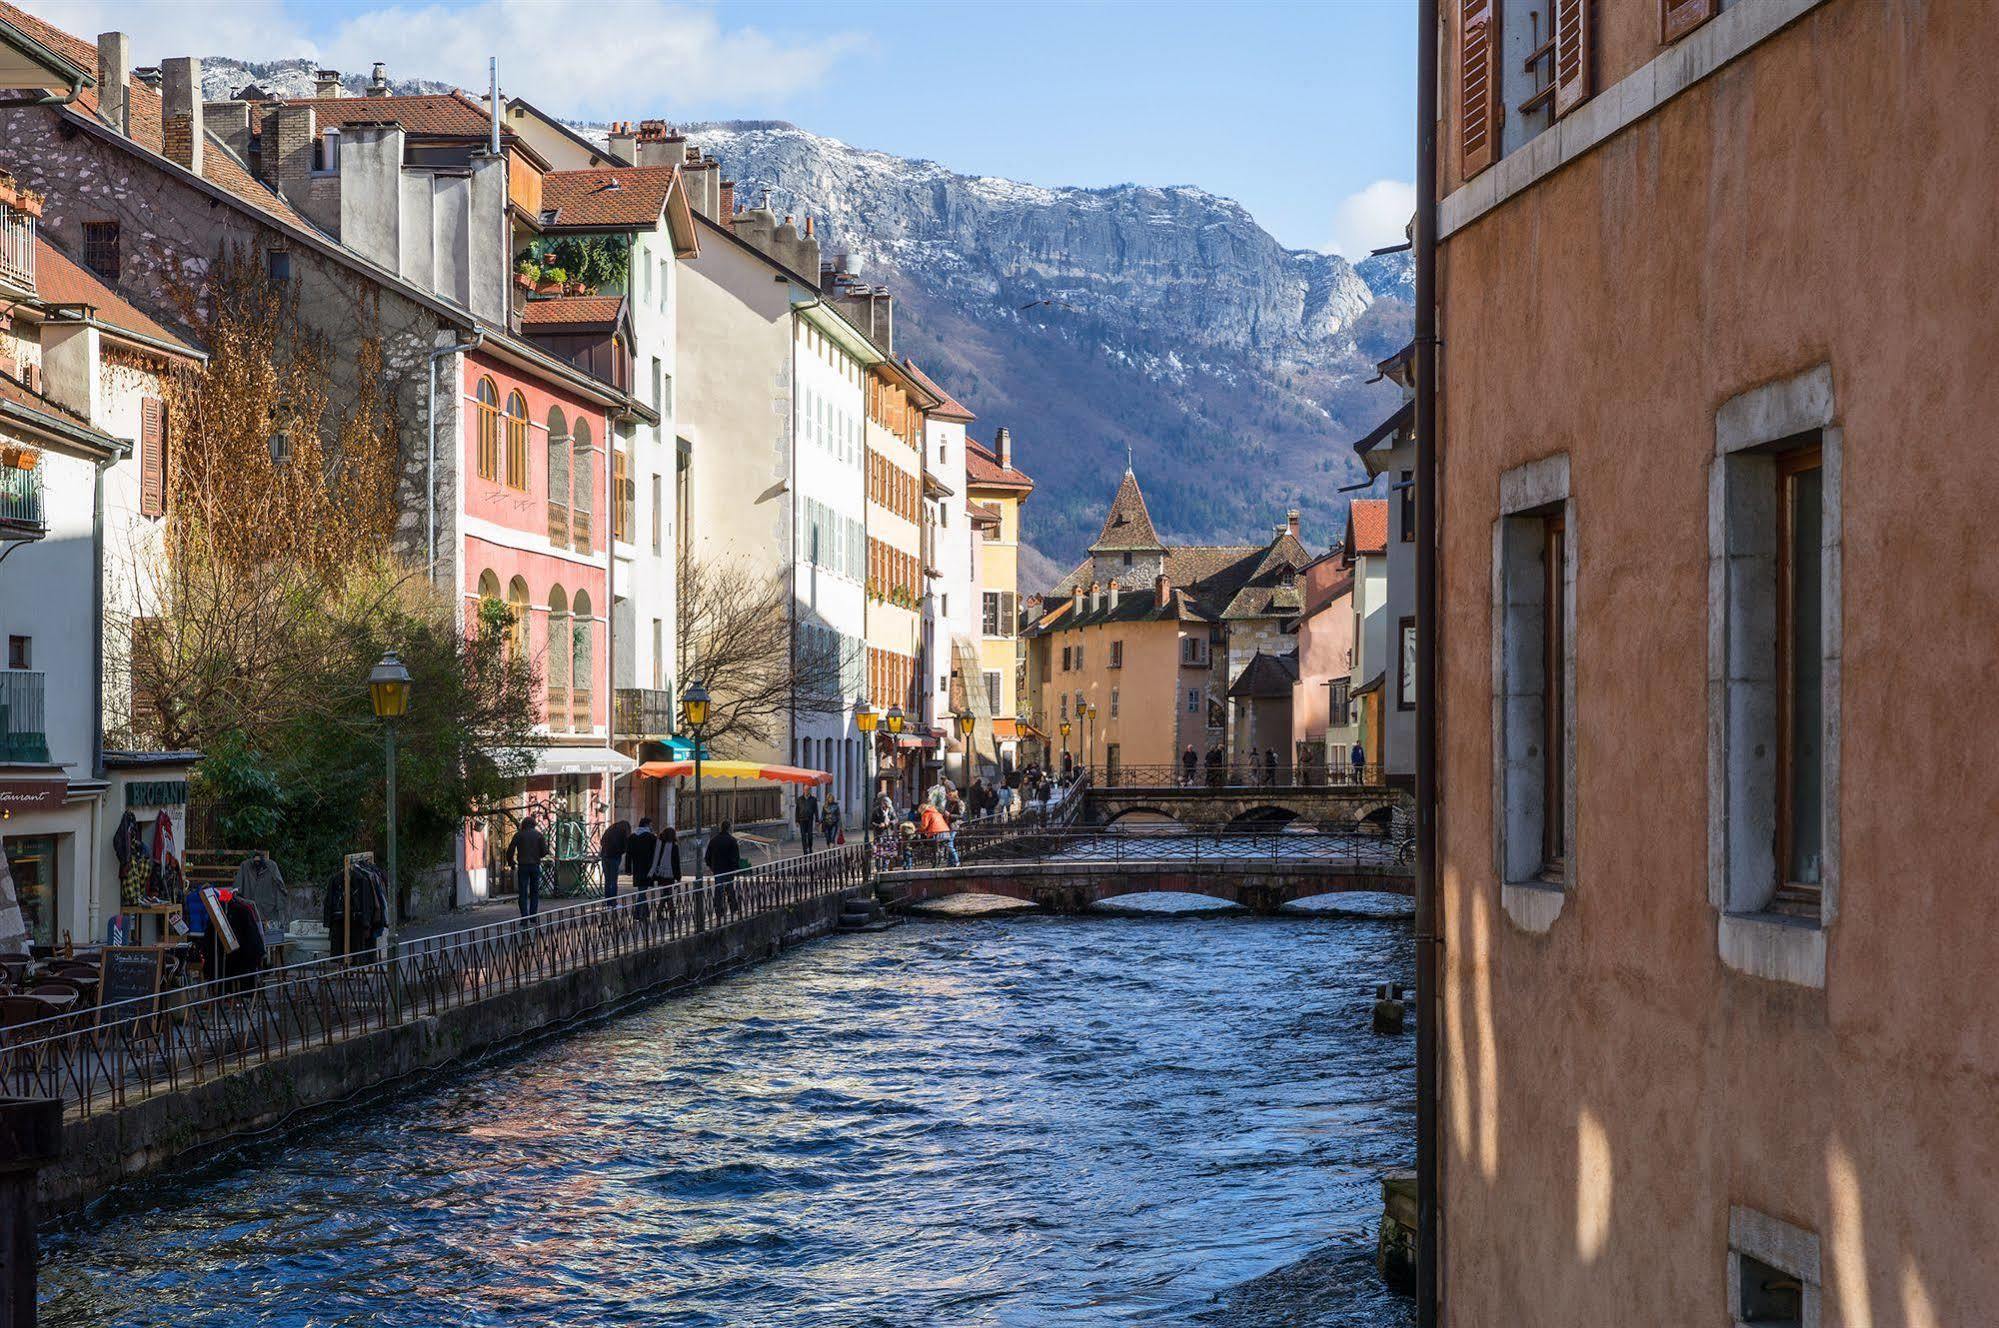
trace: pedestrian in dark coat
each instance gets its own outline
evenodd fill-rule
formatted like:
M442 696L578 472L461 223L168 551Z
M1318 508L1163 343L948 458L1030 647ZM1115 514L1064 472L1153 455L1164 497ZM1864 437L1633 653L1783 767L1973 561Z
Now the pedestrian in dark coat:
M634 894L633 914L641 918L645 916L650 904L651 876L658 843L650 817L641 817L638 827L627 839L624 857L624 869L631 877Z
M538 914L543 864L548 854L547 842L537 825L535 817L531 813L523 821L506 851L506 862L515 870L517 898L521 916L525 918Z
M628 821L620 820L608 825L600 838L599 850L604 884L604 897L607 902L615 900L618 892L618 879L624 865L631 832ZM635 877L634 888L639 888Z
M794 818L800 837L802 854L810 854L814 847L814 836L817 828L819 811L819 800L815 794L808 790L799 794L795 801Z
M734 911L736 903L735 877L740 865L740 846L731 832L731 822L723 820L705 847L704 862L716 885L716 903L718 911Z
M1267 750L1264 755L1265 783L1270 786L1275 786L1277 779L1278 757L1275 747Z
M672 826L662 828L655 850L648 880L652 898L663 901L670 919L677 911L681 862L677 834Z

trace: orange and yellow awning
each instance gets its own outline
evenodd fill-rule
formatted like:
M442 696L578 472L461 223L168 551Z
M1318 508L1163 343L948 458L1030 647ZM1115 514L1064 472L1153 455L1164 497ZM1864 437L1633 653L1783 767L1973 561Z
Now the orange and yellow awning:
M704 760L700 763L703 780L714 778L754 780L812 786L832 783L831 773L797 767L736 760ZM691 777L695 772L695 761L683 760L645 762L637 767L637 774L653 778Z

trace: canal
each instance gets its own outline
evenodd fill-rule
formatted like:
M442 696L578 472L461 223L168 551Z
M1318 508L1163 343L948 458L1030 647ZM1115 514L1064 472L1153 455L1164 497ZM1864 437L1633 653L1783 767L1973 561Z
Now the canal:
M1405 1328L1414 1314L1376 1284L1371 1260L1381 1170L1408 1161L1413 1135L1413 1041L1368 1032L1371 981L1408 978L1414 957L1405 916L1346 913L1303 920L1021 919L931 922L809 945L763 966L369 1102L103 1200L45 1242L42 1321L51 1328L122 1325L432 1328L436 1325L774 1325L819 1326L1208 1324L1232 1328Z

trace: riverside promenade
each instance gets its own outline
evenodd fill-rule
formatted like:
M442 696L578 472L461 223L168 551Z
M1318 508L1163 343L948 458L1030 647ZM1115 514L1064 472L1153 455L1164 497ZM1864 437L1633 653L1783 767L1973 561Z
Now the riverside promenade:
M868 888L865 854L850 845L752 868L724 884L703 881L682 887L670 900L626 895L405 942L390 958L353 965L331 957L270 971L249 991L229 991L226 981L197 985L11 1029L0 1062L8 1095L64 1101L62 1154L40 1174L40 1202L53 1212L76 1207L122 1181L175 1165L176 1160L282 1124L297 1116L646 996L706 979L835 930L844 901Z

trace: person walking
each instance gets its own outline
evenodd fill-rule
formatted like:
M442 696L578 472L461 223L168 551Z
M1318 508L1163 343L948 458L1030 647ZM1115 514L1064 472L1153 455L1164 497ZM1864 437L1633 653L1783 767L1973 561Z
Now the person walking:
M538 913L543 864L548 854L548 845L531 812L524 819L506 851L506 862L515 871L517 898L521 918L531 917Z
M1356 740L1350 751L1351 776L1353 784L1362 784L1365 779L1366 752L1361 742Z
M715 883L715 899L718 916L725 911L735 912L736 902L734 880L740 865L740 846L731 832L731 822L723 819L705 847L704 862Z
M1188 787L1194 786L1196 778L1197 756L1194 744L1188 743L1181 757L1182 779L1183 786Z
M818 824L820 805L816 795L808 789L798 794L794 804L794 818L799 834L802 854L809 855L814 851L814 837Z
M638 828L627 838L624 859L624 869L630 875L634 897L632 908L633 916L642 920L647 916L651 902L654 862L658 845L658 839L650 816L640 818Z
M843 813L836 795L829 792L821 812L821 838L826 847L832 847L840 842L843 829Z
M1273 787L1277 784L1278 761L1277 751L1274 746L1264 752L1264 781L1267 786Z
M998 818L1004 822L1012 819L1016 798L1014 781L1010 779L999 787L996 794L996 808Z
M602 871L605 900L607 904L614 902L618 894L619 876L624 864L631 833L629 822L621 819L607 826L600 837L599 854ZM635 876L633 884L636 890L640 883Z
M670 922L677 917L681 861L676 829L668 825L658 835L648 872L649 896L656 902L663 903L666 915Z
M949 865L955 867L960 865L952 823L945 813L932 805L926 803L920 812L917 828L919 834L948 857Z

